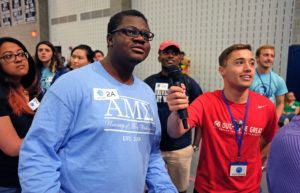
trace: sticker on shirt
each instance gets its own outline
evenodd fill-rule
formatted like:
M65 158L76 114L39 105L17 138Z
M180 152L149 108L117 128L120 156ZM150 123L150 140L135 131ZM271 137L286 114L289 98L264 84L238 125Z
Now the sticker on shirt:
M155 86L155 90L168 90L168 83L156 83Z
M49 76L51 77L47 77L45 80L45 82L50 82L51 83L53 79L53 76Z
M107 89L93 88L94 100L104 100L119 99L119 97L118 93L116 89Z
M31 100L28 104L28 105L31 109L32 110L34 111L39 107L40 103L36 97L35 98Z
M232 162L230 165L230 176L246 176L248 162Z

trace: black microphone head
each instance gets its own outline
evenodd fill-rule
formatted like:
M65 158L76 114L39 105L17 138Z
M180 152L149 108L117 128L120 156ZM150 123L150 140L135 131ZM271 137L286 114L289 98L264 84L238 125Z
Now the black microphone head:
M172 66L169 66L166 68L168 73L168 76L172 78L171 79L175 82L181 81L180 80L182 75L181 71L178 66L174 65L170 65Z

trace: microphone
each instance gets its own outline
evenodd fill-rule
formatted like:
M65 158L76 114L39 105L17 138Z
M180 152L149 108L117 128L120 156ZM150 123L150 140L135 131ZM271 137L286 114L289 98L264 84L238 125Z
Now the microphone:
M173 81L173 85L176 86L181 87L181 83L180 81L183 75L182 74L179 68L175 65L172 65L166 68L168 75ZM188 129L187 119L188 117L188 113L186 109L180 109L182 110L178 110L178 112L179 116L182 121L184 128L184 129Z

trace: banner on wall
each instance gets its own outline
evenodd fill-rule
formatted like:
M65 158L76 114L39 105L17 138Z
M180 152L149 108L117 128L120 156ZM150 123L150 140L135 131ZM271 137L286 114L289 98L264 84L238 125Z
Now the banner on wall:
M36 21L36 9L35 0L27 0L23 1L25 2L25 22L27 23L31 23Z
M23 16L22 7L21 0L12 0L12 6L13 20L12 24L15 25L24 23L23 22Z
M11 24L10 6L10 4L9 0L0 0L1 6L1 26L10 26Z

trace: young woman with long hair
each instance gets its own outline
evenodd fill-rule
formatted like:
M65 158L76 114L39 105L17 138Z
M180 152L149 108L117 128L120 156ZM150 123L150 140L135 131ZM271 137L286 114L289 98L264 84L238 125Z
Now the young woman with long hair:
M17 193L21 192L18 176L18 160L19 150L23 140L31 124L33 117L41 99L41 91L35 64L33 59L28 52L24 45L19 41L13 38L8 37L0 38L0 192Z
M300 113L300 103L298 101L297 102L294 94L295 93L291 91L287 93L285 97L284 111L281 116L279 120L279 125L282 126L290 122L292 118L296 115Z
M67 71L64 67L59 58L56 50L52 43L48 41L42 41L37 44L35 54L35 58L40 75L40 79L42 87L43 92L44 94L47 90L54 82L58 77L67 72Z

